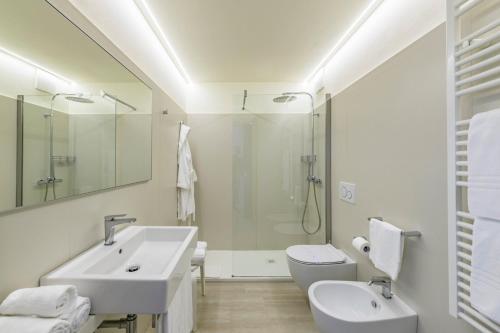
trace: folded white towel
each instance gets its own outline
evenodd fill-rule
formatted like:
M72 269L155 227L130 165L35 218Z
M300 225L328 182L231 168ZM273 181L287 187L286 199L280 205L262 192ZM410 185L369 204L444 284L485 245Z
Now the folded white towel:
M63 314L59 318L67 321L70 323L72 331L74 333L78 332L83 325L85 324L89 317L90 311L91 306L89 298L85 297L78 296L77 299L75 308L72 312Z
M500 223L499 221L480 218L476 218L474 223L473 232L472 266L471 279L471 304L480 312L500 324Z
M188 270L184 275L176 292L168 308L167 313L162 314L156 329L156 333L185 333L193 331L193 321L192 282L191 273Z
M402 235L402 230L388 223L375 219L371 219L369 224L369 233L371 248L370 247L369 257L377 269L381 270L390 276L392 280L396 280L400 272L404 248L404 238Z
M26 316L0 316L0 332L5 333L71 333L71 326L67 321L56 318L42 318Z
M206 255L206 250L202 248L196 248L194 253L193 257L201 258L202 257L204 258Z
M206 243L208 242L202 241L198 241L197 244L197 248L200 248L207 249L208 244Z
M204 264L206 256L206 250L203 248L196 248L192 258L191 263L193 265L197 265L199 266Z
M468 202L469 210L472 215L492 219L500 220L500 109L492 111L481 113L474 116L471 120L469 129L468 146Z
M56 285L52 286L46 286L35 288L18 289L10 294L0 305L0 315L30 315L42 317L58 317L62 314L72 312L76 304L77 292L75 286L65 285Z

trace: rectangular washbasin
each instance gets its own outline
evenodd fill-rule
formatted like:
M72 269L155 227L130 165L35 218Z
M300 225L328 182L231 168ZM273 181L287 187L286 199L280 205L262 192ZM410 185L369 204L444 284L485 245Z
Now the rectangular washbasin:
M131 226L116 234L114 244L106 247L102 242L69 261L41 278L40 285L68 284L75 285L80 295L90 297L92 305L92 314L156 314L165 313L176 291L185 272L190 269L190 264L197 240L197 227L153 227Z

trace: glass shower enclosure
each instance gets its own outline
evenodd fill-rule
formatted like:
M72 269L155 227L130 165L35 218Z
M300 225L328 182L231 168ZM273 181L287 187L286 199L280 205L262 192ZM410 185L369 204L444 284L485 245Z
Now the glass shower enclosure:
M60 93L53 95L17 95L17 108L16 187L16 207L35 205L62 198L111 188L148 179L151 173L151 114L137 109L136 107L110 95L102 94L97 95L67 94Z
M322 244L326 243L325 212L325 147L326 111L325 104L312 109L312 96L302 93L283 95L248 95L244 107L233 114L232 176L233 196L233 230L232 267L233 277L290 277L285 251L287 247L298 244Z

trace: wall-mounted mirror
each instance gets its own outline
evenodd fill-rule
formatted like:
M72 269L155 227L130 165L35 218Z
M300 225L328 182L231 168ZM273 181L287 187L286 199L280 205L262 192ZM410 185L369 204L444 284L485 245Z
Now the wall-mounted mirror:
M2 160L0 167L0 211L38 204L53 200L147 180L151 179L151 129L152 91L146 85L48 3L44 0L3 1L0 5L0 153Z

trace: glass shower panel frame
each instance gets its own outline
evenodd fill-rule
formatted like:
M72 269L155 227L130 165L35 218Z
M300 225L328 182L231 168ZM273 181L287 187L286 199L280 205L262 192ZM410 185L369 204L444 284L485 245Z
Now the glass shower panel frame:
M274 103L273 99L280 95L248 95L245 111L233 113L233 276L289 276L286 260L285 249L291 245L302 244L320 244L325 243L324 189L322 184L317 184L317 196L321 214L322 226L315 236L306 235L301 224L306 197L308 169L307 156L311 154L311 123L312 119L310 101L307 96L297 96L296 101L280 104ZM324 165L318 169L319 164L324 163L324 130L318 131L319 118L324 116L319 107L316 112L320 115L315 118L316 125L315 146L315 175L324 181ZM312 188L305 217L305 227L314 230L318 221Z

